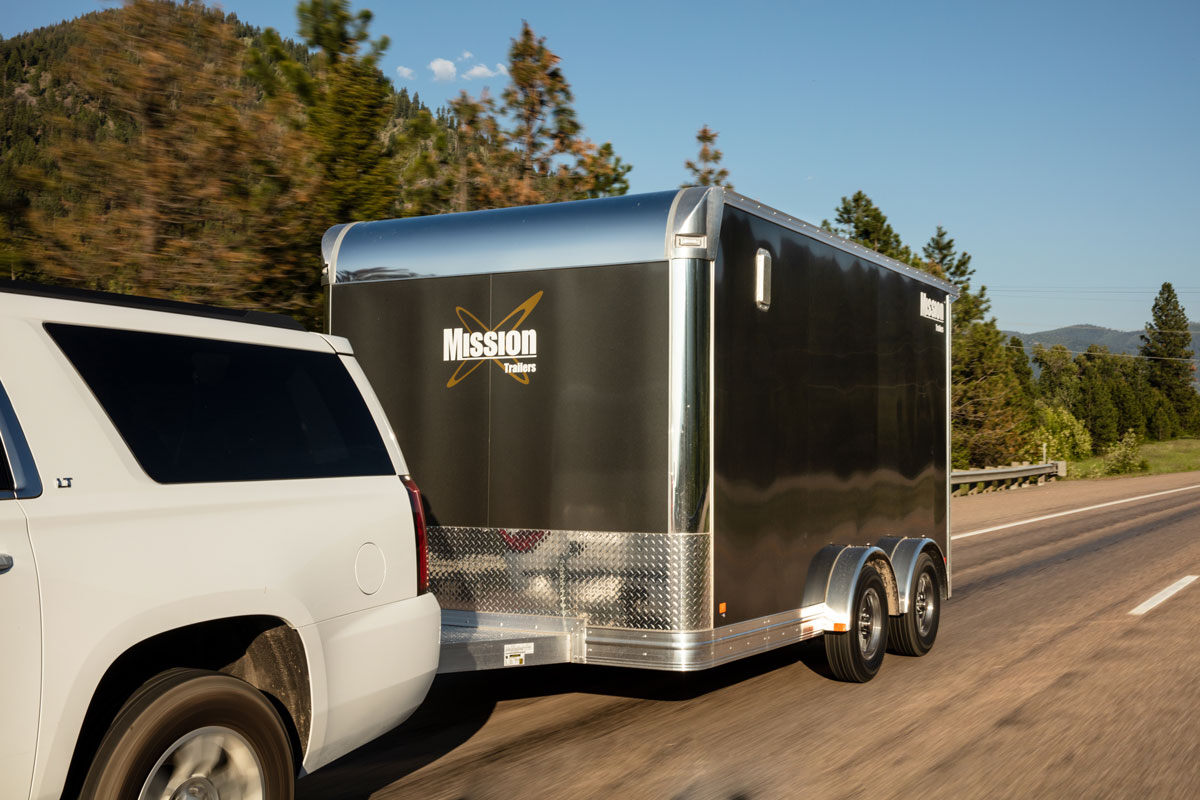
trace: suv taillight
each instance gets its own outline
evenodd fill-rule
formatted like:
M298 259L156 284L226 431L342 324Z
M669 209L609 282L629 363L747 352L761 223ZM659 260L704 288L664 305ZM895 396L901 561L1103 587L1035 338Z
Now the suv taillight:
M401 476L402 481L408 493L413 514L416 543L417 581L417 595L429 592L428 569L428 541L423 503L420 491L410 476Z

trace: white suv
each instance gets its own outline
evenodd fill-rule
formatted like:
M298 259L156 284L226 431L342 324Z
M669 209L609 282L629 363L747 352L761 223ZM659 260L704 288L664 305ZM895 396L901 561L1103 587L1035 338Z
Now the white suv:
M0 282L0 687L0 798L179 798L284 798L292 796L294 776L322 766L400 723L424 698L438 664L439 608L426 586L424 511L384 413L344 339L305 332L285 317Z

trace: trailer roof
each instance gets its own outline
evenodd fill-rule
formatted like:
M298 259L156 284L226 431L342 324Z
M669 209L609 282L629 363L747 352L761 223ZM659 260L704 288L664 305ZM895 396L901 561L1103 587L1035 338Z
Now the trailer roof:
M721 187L692 187L677 190L577 201L335 225L325 233L322 243L327 283L350 283L651 262L674 258L715 258L724 205L735 207L957 296L954 285L832 234L820 228Z

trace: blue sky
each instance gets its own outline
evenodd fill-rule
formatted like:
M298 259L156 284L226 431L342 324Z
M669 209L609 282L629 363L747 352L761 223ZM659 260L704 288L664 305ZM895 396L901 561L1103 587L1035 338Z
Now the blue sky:
M717 131L736 190L814 223L831 216L840 198L861 188L877 202L907 242L920 247L941 223L974 258L978 280L988 285L1001 327L1027 332L1084 322L1127 330L1142 327L1161 281L1172 281L1192 319L1200 319L1200 67L1200 3L1012 2L994 4L913 2L625 2L460 2L356 5L374 11L373 35L392 39L383 67L393 79L435 107L463 90L500 92L504 77L466 79L472 67L495 72L525 18L560 58L588 136L613 142L616 152L633 165L632 192L672 188L685 179L682 161L695 156L695 131L705 123ZM92 0L0 1L0 34L7 36L105 6ZM295 35L295 3L288 0L229 0L223 7L249 22ZM439 58L454 66L454 80L435 80L430 66Z

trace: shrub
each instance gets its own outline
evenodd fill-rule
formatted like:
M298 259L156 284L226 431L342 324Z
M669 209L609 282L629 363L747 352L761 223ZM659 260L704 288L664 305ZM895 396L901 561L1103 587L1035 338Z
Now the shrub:
M1030 448L1027 456L1032 459L1041 459L1041 443L1047 444L1047 459L1051 461L1062 460L1071 461L1089 457L1092 453L1092 438L1084 424L1079 420L1065 407L1046 403L1038 400L1035 410L1035 428L1030 437Z
M1130 429L1116 443L1111 446L1104 456L1102 462L1102 470L1104 475L1113 475L1124 474L1147 470L1150 464L1140 456L1140 442L1135 431Z

